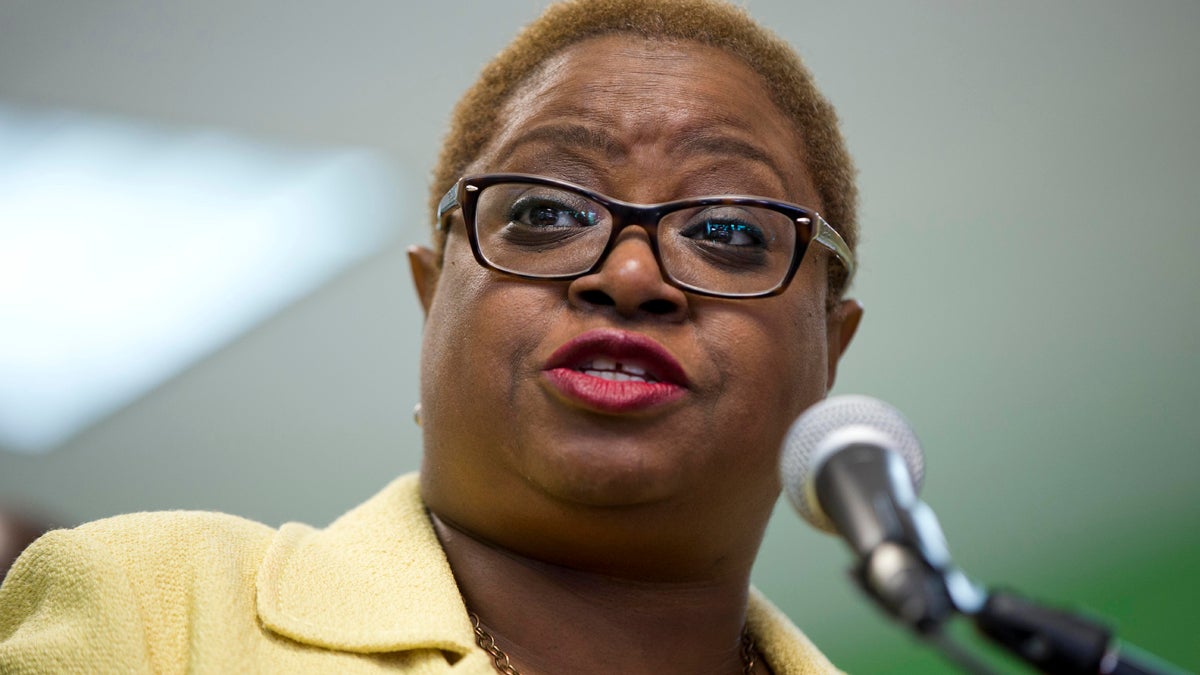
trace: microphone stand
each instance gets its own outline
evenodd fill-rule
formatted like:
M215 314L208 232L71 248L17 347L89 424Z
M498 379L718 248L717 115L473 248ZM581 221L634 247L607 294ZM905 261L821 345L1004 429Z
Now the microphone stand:
M1009 592L993 591L979 611L971 617L979 631L995 643L1004 647L1042 672L1053 675L1183 675L1183 671L1161 663L1152 664L1123 653L1118 648L1111 630L1104 625L1061 610L1044 607Z
M980 633L1046 675L1188 675L1184 671L1154 658L1136 658L1119 650L1112 631L1104 625L1066 611L1045 607L1007 591L985 592L950 564L948 553L939 540L932 546L918 538L909 540L925 544L916 546L894 541L883 541L860 560L852 574L859 586L887 612L941 652L944 656L972 675L993 675L992 669L952 640L942 627L955 615L968 617ZM932 517L931 512L920 508L916 520Z

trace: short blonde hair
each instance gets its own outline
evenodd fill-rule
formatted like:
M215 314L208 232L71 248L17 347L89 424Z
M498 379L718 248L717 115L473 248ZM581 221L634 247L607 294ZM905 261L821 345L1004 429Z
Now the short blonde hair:
M486 148L503 122L497 116L518 87L552 56L572 45L593 37L621 33L657 40L693 41L721 49L740 58L761 76L773 100L798 129L803 153L823 207L823 215L854 251L857 242L856 199L853 162L845 148L833 107L818 91L808 71L794 50L774 33L756 23L744 9L716 0L570 0L552 5L523 31L482 70L481 74L456 105L433 175L429 206L433 215L442 196ZM830 265L830 302L842 296L848 279L841 265ZM434 244L440 260L444 247L445 235L434 230Z

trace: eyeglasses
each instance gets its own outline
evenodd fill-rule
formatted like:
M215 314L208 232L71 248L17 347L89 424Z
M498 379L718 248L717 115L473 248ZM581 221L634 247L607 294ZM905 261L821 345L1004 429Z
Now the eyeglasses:
M494 174L463 177L441 198L437 211L438 229L448 229L446 214L461 207L472 252L480 266L525 279L568 280L598 271L625 227L635 224L647 230L652 251L668 283L701 295L732 298L764 297L781 293L795 274L811 241L831 249L851 277L856 263L846 242L818 213L796 205L770 199L745 196L706 196L650 205L623 202L563 181L523 174Z

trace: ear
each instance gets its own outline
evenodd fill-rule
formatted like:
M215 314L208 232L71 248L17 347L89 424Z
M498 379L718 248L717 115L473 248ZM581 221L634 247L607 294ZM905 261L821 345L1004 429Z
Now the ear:
M856 300L848 299L842 301L827 314L827 353L828 359L827 382L826 391L832 388L836 377L838 363L855 334L863 314L863 306Z
M414 286L426 317L427 317L433 300L441 270L436 253L426 246L412 245L407 250Z

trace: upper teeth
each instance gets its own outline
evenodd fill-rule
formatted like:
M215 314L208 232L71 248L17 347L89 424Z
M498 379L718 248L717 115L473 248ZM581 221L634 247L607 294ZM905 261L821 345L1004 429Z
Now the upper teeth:
M648 375L646 369L638 365L620 362L609 358L599 357L580 367L581 371L593 376L615 381L653 381L652 377Z

